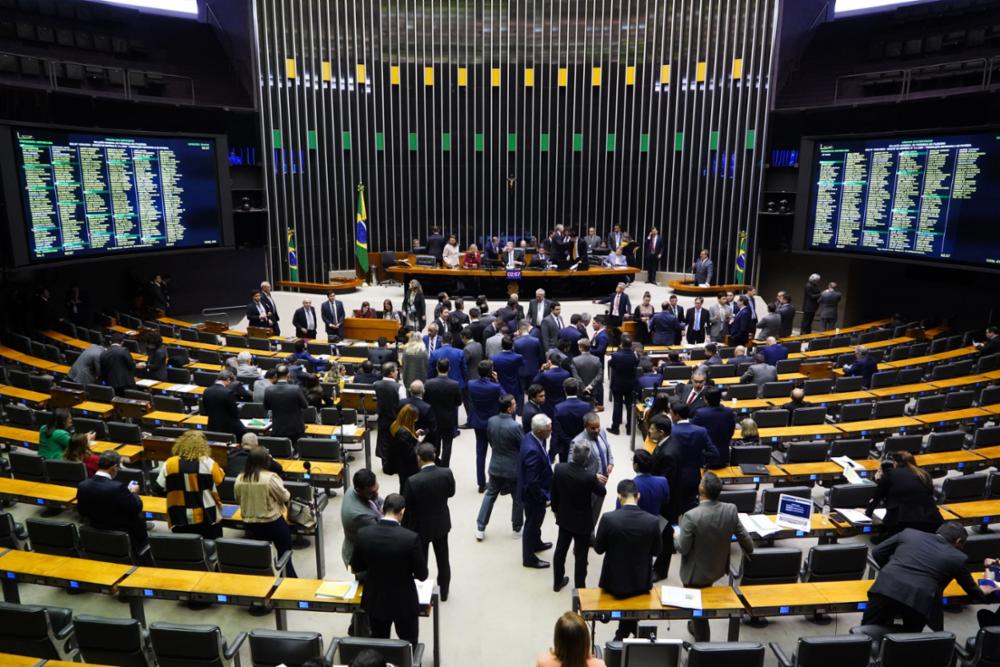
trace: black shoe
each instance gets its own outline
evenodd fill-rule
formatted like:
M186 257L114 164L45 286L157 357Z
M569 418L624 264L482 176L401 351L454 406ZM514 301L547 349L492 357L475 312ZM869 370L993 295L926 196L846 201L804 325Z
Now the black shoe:
M553 591L559 593L564 587L568 585L569 581L568 577L564 576L560 582L554 583Z
M470 424L466 423L464 423L457 428L462 429L468 429L472 428Z
M481 485L479 486L478 487L478 493L480 494L484 494L486 487L482 485Z
M439 595L440 601L444 602L448 600L449 590L445 588L446 589L440 589Z
M607 428L607 432L615 435L619 435L620 431L618 427Z
M554 545L550 542L543 542L539 545L540 546L533 551L537 552L544 551L550 549Z
M548 561L538 560L533 563L529 563L523 564L524 567L529 568L540 569L544 569L549 568L551 564Z

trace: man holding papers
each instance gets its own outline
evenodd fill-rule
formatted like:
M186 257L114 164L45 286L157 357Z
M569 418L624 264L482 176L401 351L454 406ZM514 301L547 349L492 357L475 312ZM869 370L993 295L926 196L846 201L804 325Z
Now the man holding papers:
M679 530L675 538L675 551L681 555L680 576L683 586L691 588L702 588L711 586L726 574L729 568L731 536L735 534L744 553L751 554L754 549L753 541L739 520L737 508L734 504L717 501L722 489L722 482L715 473L706 471L699 486L700 502L698 506L684 513L680 519ZM688 629L698 643L710 641L710 631L708 619L698 618L688 622Z

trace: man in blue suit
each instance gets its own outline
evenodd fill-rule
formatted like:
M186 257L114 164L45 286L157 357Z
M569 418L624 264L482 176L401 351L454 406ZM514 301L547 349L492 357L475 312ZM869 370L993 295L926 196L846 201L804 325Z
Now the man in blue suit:
M531 423L531 432L525 435L522 441L518 459L518 475L517 494L522 503L525 516L522 540L522 566L541 569L550 567L550 563L539 559L535 553L551 548L552 542L541 542L541 527L544 520L546 506L550 499L550 489L552 477L552 470L549 458L546 452L546 441L552 433L552 421L547 415L539 414L534 416Z
M766 340L766 345L760 348L759 351L764 357L767 364L776 366L777 362L788 358L789 354L788 349L783 345L777 341L775 337L769 336Z
M561 341L565 341L569 343L569 347L568 356L573 357L580 353L576 344L578 340L584 336L580 329L579 325L581 318L580 314L574 313L570 319L570 325L561 329L558 334L557 340Z
M524 364L524 358L513 351L513 339L509 335L503 337L501 343L501 351L495 354L491 358L498 381L505 394L514 395L519 413L523 407L524 393L521 388L520 371Z
M733 320L730 326L730 345L746 345L753 329L752 312L750 308L748 298L744 295L740 295L737 299L737 308L734 312Z
M423 342L429 356L433 354L442 346L442 339L440 335L438 335L438 325L432 322L428 325L427 329L428 333L423 336Z
M680 337L682 329L678 318L669 310L670 306L669 302L663 302L661 305L661 312L655 314L649 321L648 327L651 333L651 341L653 345L665 345L667 346L676 344Z
M540 340L532 334L532 324L528 321L522 321L519 327L518 333L513 342L513 351L521 356L524 362L519 371L519 376L522 393L526 391L539 371L545 357L544 351ZM519 413L521 407L519 403Z
M541 385L545 392L546 399L542 410L552 418L556 406L566 398L563 389L563 382L571 377L571 373L558 365L557 360L559 356L557 351L549 351L549 361L542 366L542 370L533 378L532 383Z
M735 429L736 419L734 410L721 404L722 392L720 388L713 386L706 389L704 394L705 406L698 409L691 418L691 424L704 427L717 451L717 457L706 461L708 468L719 468L729 466L731 440Z
M637 379L638 389L641 393L643 389L649 388L654 389L659 388L664 378L649 357L643 357L640 361L639 368L640 374Z
M618 435L622 417L622 409L626 410L625 418L626 422L626 433L630 435L632 424L633 402L639 358L632 348L632 338L627 334L623 334L619 348L611 357L609 361L610 387L613 401L612 422L608 432Z
M698 488L702 470L708 462L719 458L719 453L710 438L706 429L691 422L690 406L679 400L672 400L669 409L673 426L666 448L675 471L676 486L671 485L671 493L677 504L678 515L698 505ZM665 474L668 480L672 478L672 474Z
M485 464L488 446L487 426L489 418L499 413L499 399L504 392L497 381L492 362L488 360L480 361L478 369L478 378L471 380L468 384L469 401L471 408L471 412L468 416L470 426L474 429L476 440L476 474L479 493L484 493L486 486Z
M439 359L447 359L449 364L448 377L458 383L461 389L465 389L467 370L465 355L463 351L453 346L453 337L450 332L446 332L441 337L441 346L429 355L428 377L434 377Z
M566 399L558 404L554 409L552 440L550 444L549 457L553 462L558 454L560 462L569 462L569 446L571 441L584 430L584 416L593 409L592 403L579 399L580 383L574 378L569 378L563 382L563 389Z
M321 318L325 325L327 336L329 340L334 341L338 340L342 337L341 331L346 315L343 304L337 300L335 291L328 294L328 300L321 305Z
M877 363L875 359L864 346L857 346L855 350L856 362L844 366L844 372L845 376L859 376L863 378L863 385L866 389L870 387L873 375L877 370Z

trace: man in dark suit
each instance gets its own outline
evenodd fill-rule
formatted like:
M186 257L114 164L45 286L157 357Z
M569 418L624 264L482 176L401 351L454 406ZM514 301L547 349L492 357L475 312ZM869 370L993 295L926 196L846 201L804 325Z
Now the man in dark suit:
M470 338L482 345L484 341L484 332L490 322L484 321L480 316L480 310L474 307L469 310L470 318L470 322L466 328L470 333Z
M145 306L155 314L161 312L165 314L168 308L166 293L162 275L158 274L153 276L152 280L146 285L145 296Z
M135 384L135 370L145 368L145 363L136 363L132 357L131 352L123 346L124 337L120 334L113 334L111 345L101 355L99 361L101 373L101 378L105 384L114 388L116 394L121 395L124 390L134 388Z
M535 553L551 548L552 544L541 540L541 529L545 514L545 508L549 501L552 476L552 469L546 450L546 439L552 434L552 420L542 413L532 418L531 431L525 435L522 441L518 458L518 475L517 494L524 508L525 520L522 538L522 566L541 569L549 567L551 563L539 559Z
M458 425L458 408L463 402L461 389L459 383L449 377L450 362L446 358L438 359L436 367L437 375L426 381L424 399L431 406L437 427L437 438L440 443L439 458L440 466L449 467L453 440L457 433Z
M653 227L648 235L644 245L644 267L647 272L647 283L656 283L656 275L663 250L663 242L656 227Z
M661 312L654 314L650 319L648 325L651 335L651 341L653 345L659 345L668 346L676 344L680 337L682 330L681 322L670 310L670 304L664 301L661 305Z
M416 379L409 384L409 396L399 402L400 409L406 405L412 405L417 411L418 415L416 423L417 430L422 430L425 435L425 441L436 448L438 444L438 428L433 408L424 398L425 387L422 380Z
M689 406L679 400L673 400L669 408L672 426L665 453L670 461L664 475L670 483L672 503L675 499L679 515L698 504L698 486L702 470L708 461L719 459L719 455L705 428L694 424L690 420L691 414ZM676 474L670 469L670 465L676 467Z
M519 378L523 404L523 393L528 387L535 376L539 371L545 357L544 350L538 337L531 335L532 325L527 319L520 323L517 335L513 341L513 351L521 356L523 361L519 371Z
M294 312L292 322L295 332L297 338L315 339L317 332L317 317L315 309L312 305L311 299L303 299L301 307Z
M276 304L272 296L272 288L269 282L265 281L260 284L261 300L267 310L270 319L272 331L275 336L281 335L279 322L280 318Z
M567 398L554 407L553 430L549 453L550 460L555 461L557 455L561 463L569 460L569 445L571 440L584 430L583 417L593 409L592 403L579 399L580 382L572 377L563 381L563 393Z
M553 302L545 298L545 291L540 288L536 290L535 297L528 305L527 318L532 328L538 328L540 329L543 319L549 315L550 309Z
M910 527L872 548L872 556L881 569L868 592L868 603L862 618L862 625L892 626L897 618L901 618L904 632L921 632L926 624L932 631L943 631L942 592L954 578L972 599L972 603L985 601L986 597L972 578L966 566L966 556L963 551L967 537L966 529L956 522L944 522L933 535Z
M734 313L733 320L730 325L730 344L735 345L746 345L753 332L752 312L749 306L748 298L744 295L740 295L737 299L737 305Z
M453 345L454 339L451 333L447 331L440 337L441 344L429 357L428 376L433 376L438 361L444 359L448 361L449 377L458 383L460 388L464 388L466 380L466 374L465 356L462 350Z
M679 305L677 296L675 294L671 294L668 299L668 311L675 316L682 325L686 320L685 316L686 312L683 306Z
M431 231L426 240L426 253L435 257L439 265L440 264L444 247L446 240L439 227L431 227Z
M788 295L783 293L778 299L777 313L780 321L780 326L779 337L786 338L792 335L793 326L796 309L789 299Z
M718 453L717 456L707 461L707 467L712 468L719 468L729 466L731 440L735 430L736 419L734 411L729 407L722 405L722 390L715 386L707 388L704 392L704 398L705 406L697 410L690 420L692 424L705 428Z
M514 395L520 412L525 397L521 387L521 370L525 364L522 356L513 351L514 340L508 335L504 335L501 341L501 351L491 357L498 381L504 393Z
M533 378L532 383L540 385L544 390L546 396L542 411L550 417L554 415L554 410L565 398L563 383L572 376L570 372L558 365L559 354L558 350L550 350L548 354L548 361L541 368L540 372Z
M570 581L564 576L566 559L571 540L573 544L575 566L574 571L574 587L586 588L587 559L593 527L592 502L594 496L605 497L607 477L599 472L592 474L587 467L591 454L591 447L586 443L579 443L574 445L568 462L557 464L554 470L551 487L551 505L559 530L553 559L554 591L559 593Z
M206 388L202 400L204 414L208 417L207 430L217 432L233 434L238 442L246 431L240 419L236 397L229 387L236 379L231 370L223 370L218 375L215 383L210 387Z
M631 434L633 407L632 403L635 390L639 358L632 348L632 337L624 333L618 350L612 354L608 364L610 376L610 389L613 401L612 422L608 432L618 435L622 419L622 411L625 410L626 433Z
M856 362L844 366L844 372L845 376L859 376L863 378L862 383L865 389L870 388L873 374L877 371L877 363L873 355L871 355L866 347L858 345L855 349Z
M390 444L390 435L389 430L397 415L400 401L405 397L405 391L397 379L399 371L397 365L392 362L386 362L382 367L382 378L374 383L377 411L377 430L376 455L383 459L388 455Z
M436 451L432 445L425 443L418 446L416 453L420 467L419 471L408 478L402 491L406 502L406 511L402 525L415 531L420 536L425 562L428 554L429 546L433 544L437 570L437 581L442 601L447 601L451 576L448 545L448 537L451 527L448 499L454 496L456 489L454 476L449 468L435 466Z
M511 269L515 269L523 266L525 257L525 251L521 248L515 247L513 242L509 241L500 254L500 260L504 268Z
M709 311L703 307L703 297L696 297L694 300L694 307L688 309L685 314L686 332L686 338L688 343L694 345L705 343L706 332L709 325L710 318Z
M812 324L818 308L818 301L822 291L819 285L821 275L815 273L810 275L804 289L803 310L803 315L800 327L800 334L807 334L812 332Z
M479 363L478 372L479 377L469 382L468 387L470 405L472 409L468 416L470 426L475 430L476 450L476 476L479 493L485 492L486 486L486 458L488 446L487 427L490 418L499 412L499 399L504 393L499 383L491 361L485 360Z
M294 442L305 433L303 410L309 406L302 390L298 385L289 383L289 367L285 364L279 364L276 369L276 383L265 390L263 405L271 414L271 434L276 437L288 437Z
M518 459L524 434L516 420L516 402L512 396L505 395L500 398L500 412L489 419L487 426L488 441L492 451L489 466L489 480L479 512L475 534L477 541L483 540L498 495L511 494L512 500L511 526L516 537L523 528L524 516L523 508L517 492Z
M543 413L548 414L545 409L546 397L546 392L544 387L540 384L536 383L532 383L528 388L526 395L527 397L522 413L521 422L521 426L524 433L530 432L530 423L535 414Z
M588 247L584 239L580 237L576 228L572 228L567 232L568 238L566 246L566 259L569 268L576 265L579 270L585 270L589 268L588 261Z
M564 327L559 331L557 338L557 346L559 341L566 341L569 345L568 356L573 357L580 353L576 344L579 339L585 337L585 333L581 331L580 323L581 321L581 315L575 312L570 319L570 326Z
M765 363L774 366L780 361L788 358L789 354L788 350L783 344L779 343L774 336L770 336L765 339L766 345L759 350L764 357Z
M249 326L256 327L265 327L270 328L273 324L270 314L262 299L261 291L257 290L253 290L251 294L251 300L247 306L246 311Z
M541 327L541 341L546 355L549 350L556 348L558 341L559 333L564 327L564 322L561 316L561 306L559 302L552 302L550 308L549 314L543 319Z
M364 573L358 577L363 584L361 606L369 615L373 637L388 638L394 624L397 636L416 646L419 639L419 603L414 579L424 581L428 575L424 547L418 534L402 526L406 502L401 494L391 494L386 497L382 508L384 517L374 525L362 528L358 533L351 561L351 569L356 573Z
M127 485L114 479L119 471L122 457L117 451L109 450L101 453L99 457L98 470L92 478L79 482L77 494L77 505L80 515L95 529L124 531L129 534L132 552L136 554L142 551L147 542L147 528L143 512L143 504L139 494L139 484Z
M626 234L622 232L620 225L616 224L612 226L612 230L608 235L606 241L608 249L612 252L618 248L621 247L626 238Z
M830 282L826 290L823 291L818 298L818 303L817 316L824 331L829 331L835 329L838 316L838 308L842 295L837 289L837 284L834 282Z
M709 253L707 249L702 249L699 254L699 258L693 263L692 268L695 275L695 285L710 285L714 277L714 264L709 257Z
M993 354L1000 353L1000 327L994 325L987 328L984 335L985 341L973 343L981 356L987 356Z
M329 292L327 301L322 304L321 309L321 318L325 325L326 332L327 336L330 341L336 341L342 338L342 328L346 314L343 304L336 299L336 295L333 291Z
M689 407L691 414L693 414L706 405L704 394L707 387L707 378L705 372L700 367L696 367L691 373L690 383L686 383L679 388L679 399Z
M628 296L625 292L626 286L624 282L619 282L616 286L614 293L606 297L593 301L596 303L609 304L608 319L609 326L617 328L621 327L623 320L631 314L631 304Z
M597 528L594 547L597 554L604 554L599 584L601 589L619 599L647 593L652 589L653 583L651 562L661 551L661 534L658 518L638 507L639 494L635 482L629 478L618 483L617 492L620 508L603 515ZM619 641L637 632L637 621L620 621L614 638Z

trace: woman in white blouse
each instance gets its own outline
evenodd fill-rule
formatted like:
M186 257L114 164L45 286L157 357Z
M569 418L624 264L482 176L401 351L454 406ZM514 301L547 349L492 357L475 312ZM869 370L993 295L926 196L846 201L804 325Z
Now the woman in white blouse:
M457 239L455 235L450 235L442 251L442 259L443 263L446 268L457 268L459 264L460 251L457 243Z

